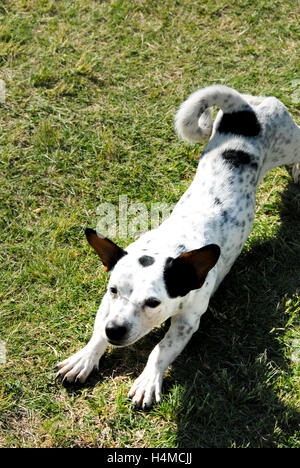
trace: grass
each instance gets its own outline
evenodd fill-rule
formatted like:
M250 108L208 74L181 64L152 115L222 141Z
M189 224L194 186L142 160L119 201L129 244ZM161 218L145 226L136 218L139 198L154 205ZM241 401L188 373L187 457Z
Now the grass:
M82 346L90 337L95 313L105 289L107 279L101 266L84 239L84 227L97 225L97 206L104 201L117 204L119 195L126 194L132 201L175 203L193 179L201 146L190 147L179 142L173 131L173 116L180 102L198 87L214 83L227 84L247 93L275 95L285 103L298 123L300 118L294 83L299 77L299 6L292 0L183 1L127 0L96 1L90 0L2 0L0 7L0 76L7 84L7 103L0 105L0 197L1 270L0 275L0 338L7 343L7 362L0 366L0 447L300 447L299 431L300 189L293 184L287 168L273 169L258 190L257 216L251 236L237 262L212 301L199 330L167 373L163 401L148 412L134 411L126 395L134 378L141 372L151 349L164 333L164 327L154 331L140 342L124 350L111 349L101 363L101 369L81 388L65 388L55 383L53 365Z

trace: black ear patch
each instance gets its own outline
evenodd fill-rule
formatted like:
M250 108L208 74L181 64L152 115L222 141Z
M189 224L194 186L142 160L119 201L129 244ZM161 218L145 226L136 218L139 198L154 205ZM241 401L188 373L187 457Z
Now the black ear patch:
M174 258L169 257L166 261L164 272L164 279L167 291L170 297L174 298L179 296L183 297L192 290L199 289L204 283L208 272L214 267L218 260L220 255L220 249L215 243L207 246L185 253L174 259Z
M146 267L152 265L155 261L155 260L152 256L144 255L138 259L138 262L144 267Z
M191 265L186 265L176 261L176 259L172 258L168 258L165 265L164 278L168 294L172 298L180 296L182 297L192 290L200 287L196 277L195 272Z
M99 235L95 230L88 228L85 231L86 236L89 243L95 250L101 259L103 263L104 267L107 272L111 271L115 265L122 257L128 253L124 250L115 244L115 243L108 239Z
M224 113L218 128L219 133L230 133L247 137L254 137L259 135L261 128L256 115L253 110L250 109L248 110L239 111L231 113Z

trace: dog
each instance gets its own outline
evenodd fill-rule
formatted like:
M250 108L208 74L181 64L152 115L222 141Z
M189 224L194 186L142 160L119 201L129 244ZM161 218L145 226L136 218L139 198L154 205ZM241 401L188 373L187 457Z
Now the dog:
M300 148L300 127L296 125L284 105L274 97L258 97L242 94L231 88L220 85L214 85L196 91L180 107L174 120L178 136L192 144L210 138L202 154L194 180L175 207L171 215L159 227L144 234L124 250L92 229L86 229L87 240L100 257L109 276L108 288L103 298L96 317L93 334L88 344L75 354L58 364L57 376L68 382L84 382L94 368L98 369L99 360L109 344L119 347L130 345L171 317L171 325L161 342L155 346L142 373L135 381L128 395L136 406L144 409L161 400L162 384L165 371L184 348L199 327L200 319L207 309L210 299L240 253L249 235L255 217L256 187L270 169L283 164L294 164L293 175L296 181L299 176ZM211 107L218 107L219 111L213 123Z

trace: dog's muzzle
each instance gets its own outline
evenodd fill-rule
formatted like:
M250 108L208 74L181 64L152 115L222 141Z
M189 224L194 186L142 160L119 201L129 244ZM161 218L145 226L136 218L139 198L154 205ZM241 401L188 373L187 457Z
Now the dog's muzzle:
M122 346L122 345L129 330L127 329L130 328L124 325L121 325L111 320L107 324L105 328L105 332L108 340L111 344L118 346Z

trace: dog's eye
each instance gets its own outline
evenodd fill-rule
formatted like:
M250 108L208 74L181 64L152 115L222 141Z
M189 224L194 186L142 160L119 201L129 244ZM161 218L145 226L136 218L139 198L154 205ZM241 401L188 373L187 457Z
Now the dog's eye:
M154 298L150 298L145 301L145 306L152 308L155 308L159 306L161 302L161 301L158 300Z
M116 295L118 291L116 287L111 287L110 290L111 294Z

